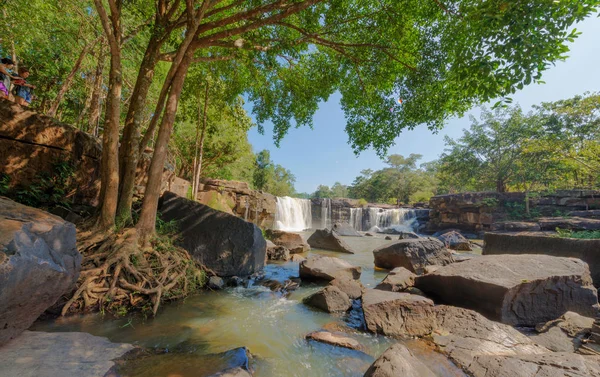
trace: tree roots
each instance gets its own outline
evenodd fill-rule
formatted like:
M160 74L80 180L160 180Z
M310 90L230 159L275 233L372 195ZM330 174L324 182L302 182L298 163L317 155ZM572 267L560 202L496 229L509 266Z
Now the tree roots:
M184 249L174 246L170 238L157 236L146 245L141 245L137 231L131 227L118 234L100 235L90 232L82 233L78 243L78 247L83 257L81 271L76 290L61 310L61 315L92 311L106 311L122 316L131 310L140 310L145 314L156 315L159 306L162 301L182 298L203 285L205 280L205 274Z

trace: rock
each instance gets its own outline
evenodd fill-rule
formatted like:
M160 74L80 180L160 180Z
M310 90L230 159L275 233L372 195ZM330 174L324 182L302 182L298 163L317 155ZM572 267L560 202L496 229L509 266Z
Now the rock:
M323 280L330 281L336 278L344 278L356 280L360 278L361 272L361 268L353 265L343 260L338 258L315 255L301 262L299 266L299 273L301 278L307 280Z
M472 364L468 367L468 371L474 377L512 377L516 376L523 377L577 377L600 376L600 357L596 356L587 356L577 355L570 353L547 353L539 355L480 355L475 358Z
M303 301L306 305L317 308L330 313L335 312L344 312L350 309L352 305L352 303L348 295L343 292L338 288L334 286L327 286L321 290L305 298Z
M373 234L367 232L367 233L364 234L364 235L369 237L373 237Z
M398 292L403 291L409 287L413 287L416 275L406 269L402 267L397 267L391 271L384 279L384 280L375 287L375 289L386 291Z
M408 239L415 239L422 238L416 234L417 233L411 232L401 231L399 235L399 240Z
M214 374L208 377L251 377L253 376L249 372L242 368L238 367L234 368L230 368L218 373Z
M275 244L279 246L283 246L289 250L290 254L294 254L303 253L309 251L310 247L308 243L304 242L300 234L278 230L274 230L270 229L266 231L266 236Z
M540 334L532 335L531 338L534 342L543 346L554 352L576 352L583 342L582 341L591 331L594 322L593 318L584 317L576 313L571 312L567 312L557 320L551 321L544 324L537 324L536 331Z
M432 332L434 328L431 320L435 315L434 306L433 301L421 296L412 295L407 293L390 292L374 289L367 289L363 295L363 299L362 304L366 326L369 331L389 336L423 336Z
M567 214L567 215L571 217L589 218L600 219L600 209L596 209L598 210L592 210L572 211Z
M57 332L50 333L30 331L25 331L18 337L3 345L0 349L0 369L2 377L64 377L68 376L87 377L105 376L115 364L113 360L118 359L134 348L131 344L125 344L111 343L107 338L94 336L88 333L76 332L61 333Z
M231 276L227 281L227 285L233 287L245 286L247 285L247 281L237 276Z
M221 277L215 276L211 276L208 281L208 287L213 290L220 290L224 288L225 287L225 283Z
M286 247L282 246L275 245L271 240L267 240L267 249L266 253L269 260L273 260L288 261L290 258L290 251Z
M352 254L354 254L349 245L346 244L335 232L325 229L318 229L309 237L307 241L310 246L314 248L334 251Z
M76 230L74 225L44 211L19 204L1 196L0 199L0 346L31 326L38 317L64 294L72 290L79 276L81 262L81 256L76 248Z
M541 218L538 220L541 230L546 231L554 231L558 228L565 229L569 229L578 231L585 230L593 231L594 230L600 230L600 220L596 219L588 218L573 217L569 218L559 217L554 217L550 218Z
M333 224L332 230L336 233L341 236L362 237L362 235L357 231L349 224L345 222L339 222Z
M329 344L335 346L346 348L354 350L359 350L362 348L360 344L357 340L338 334L333 333L326 331L316 331L306 335L306 339L317 341L323 343Z
M467 239L460 233L455 231L451 231L443 234L437 237L447 248L455 250L468 251L472 250L469 240Z
M598 312L597 293L592 283L587 264L577 259L552 257L543 255L495 255L481 257L442 267L436 271L417 278L416 287L446 303L473 309L491 318L510 325L531 326L557 318L567 311L573 311L586 316L594 317Z
M484 240L485 244L482 253L484 255L507 254L542 254L560 257L568 257L580 259L588 264L592 278L596 287L600 287L600 252L600 240L596 239L580 239L562 238L554 237L545 233L524 232L520 233L493 233L489 232L484 234Z
M435 374L430 370L418 359L412 354L408 348L401 344L395 344L386 350L370 367L364 375L364 377L435 377Z
M234 216L213 209L207 206L178 196L170 192L165 192L162 196L159 203L159 210L164 221L176 220L178 228L179 245L186 249L195 260L218 275L223 277L251 275L264 267L266 252L266 242L259 227Z
M528 222L511 221L507 222L502 222L491 224L491 230L496 231L508 231L512 232L531 231L540 231L540 225L535 222Z
M334 286L338 288L343 292L347 294L350 299L359 299L362 295L364 288L363 284L358 280L351 279L345 278L336 278L330 282L330 285Z
M423 238L421 239L412 239L400 240L393 243L378 248L373 251L376 267L388 269L393 269L397 267L403 267L416 274L423 274L427 265L447 265L454 261L452 255L439 240L432 238Z
M306 260L306 258L302 256L295 254L294 253L291 257L291 261L293 262L297 262L299 263Z
M387 236L386 235L385 240L392 240L392 237L391 236Z

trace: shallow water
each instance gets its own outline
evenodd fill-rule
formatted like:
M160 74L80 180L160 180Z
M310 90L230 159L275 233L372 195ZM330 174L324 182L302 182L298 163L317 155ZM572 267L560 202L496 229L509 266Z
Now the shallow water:
M347 377L362 376L372 362L388 347L399 340L368 334L359 330L361 319L361 311L354 310L347 314L337 316L314 310L302 304L302 299L320 288L317 284L304 285L286 297L262 287L232 288L217 292L200 292L180 302L164 305L155 319L144 319L138 316L116 319L98 314L77 316L36 323L33 329L40 331L82 331L106 337L115 342L126 342L154 348L165 348L170 352L129 363L121 372L123 376L140 377L198 377L207 376L235 362L236 354L214 355L239 347L246 346L255 357L252 363L257 377L309 376L322 377ZM387 272L373 269L372 249L390 242L378 235L374 237L343 237L357 253L353 255L317 250L307 253L337 256L362 267L362 283L372 288L385 277ZM353 351L305 340L306 333L325 328L346 328L350 336L358 340L364 347L363 352ZM413 340L402 340L405 344L439 376L465 376L444 357L432 351L424 342ZM288 262L266 265L266 278L282 281L298 275L298 263ZM303 237L308 237L309 233L302 233Z

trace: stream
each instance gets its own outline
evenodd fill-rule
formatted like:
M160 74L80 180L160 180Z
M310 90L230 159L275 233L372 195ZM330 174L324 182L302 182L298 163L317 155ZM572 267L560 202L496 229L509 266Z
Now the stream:
M310 376L321 377L361 377L374 360L395 342L402 342L439 377L465 376L462 371L441 355L433 351L425 342L417 340L400 340L370 334L361 330L362 316L358 304L350 312L342 315L333 315L315 310L302 304L303 298L319 289L319 284L303 284L299 289L285 296L260 286L228 288L222 291L204 291L177 302L163 305L155 319L145 319L138 315L116 318L98 313L36 322L31 329L37 331L79 331L106 337L114 342L124 342L150 348L165 349L164 353L127 362L118 372L124 377L206 377L236 363L240 353L229 351L238 347L247 347L253 356L251 363L256 377ZM384 240L384 234L373 237L342 237L356 251L354 255L317 250L313 250L305 255L316 254L335 256L362 267L361 282L368 288L372 288L385 277L386 272L374 270L372 250L391 241ZM343 330L362 344L364 351L354 351L305 340L305 334L324 328L333 331ZM269 263L265 268L266 278L281 281L298 276L298 262ZM305 240L311 233L301 232Z

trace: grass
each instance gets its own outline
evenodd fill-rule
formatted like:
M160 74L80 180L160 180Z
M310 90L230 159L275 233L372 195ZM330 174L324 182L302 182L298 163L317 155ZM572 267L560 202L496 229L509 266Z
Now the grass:
M557 236L561 238L584 239L600 239L600 230L592 231L573 231L568 229L564 229L556 228Z

